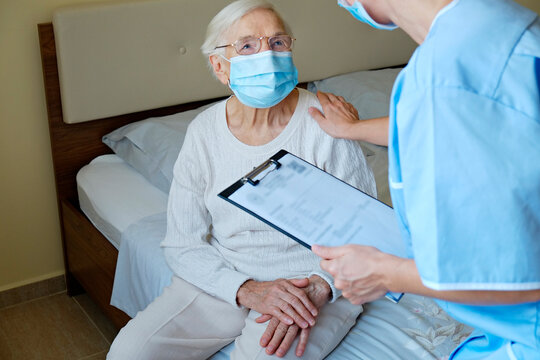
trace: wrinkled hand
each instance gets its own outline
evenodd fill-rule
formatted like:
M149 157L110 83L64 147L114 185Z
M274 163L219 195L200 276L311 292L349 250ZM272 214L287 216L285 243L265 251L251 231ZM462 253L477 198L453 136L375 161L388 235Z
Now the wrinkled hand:
M255 320L256 322L261 323L268 321L270 319L269 323L260 341L260 345L266 348L266 353L269 355L276 354L276 356L281 357L285 356L299 333L300 335L299 342L296 348L296 356L301 357L305 350L311 328L300 329L297 324L289 325L282 323L276 318L269 315L263 315Z
M337 138L352 139L351 134L353 133L351 129L359 120L358 112L354 106L346 101L343 97L334 95L330 93L326 93L318 91L317 96L321 104L323 111L323 113L318 109L314 107L309 108L309 113L318 123L321 128L332 137Z
M388 292L385 270L395 268L395 262L397 257L383 253L374 247L355 245L346 245L338 247L326 247L314 245L311 250L323 259L321 262L321 268L331 274L334 278L334 286L342 291L342 295L348 299L352 304L363 304L379 298Z
M318 309L313 303L303 288L309 286L309 279L278 279L273 281L261 282L249 280L242 285L238 291L237 296L237 301L239 304L263 314L271 315L287 325L297 324L301 328L306 328L315 324L315 317L318 313Z
M270 320L268 325L260 340L260 345L266 348L266 353L270 355L275 354L279 357L285 356L299 333L299 341L295 353L298 357L302 356L305 350L309 336L310 331L310 327L301 329L296 324L288 325L278 320L278 318L266 314L259 317L254 321L259 323L263 323ZM310 278L309 285L303 288L318 310L328 302L331 290L329 286L323 279L315 275Z

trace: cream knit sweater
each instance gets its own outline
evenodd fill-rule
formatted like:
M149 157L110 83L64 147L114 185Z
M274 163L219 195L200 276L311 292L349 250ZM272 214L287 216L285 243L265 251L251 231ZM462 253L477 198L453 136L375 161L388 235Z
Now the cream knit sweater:
M216 195L281 149L285 149L375 197L376 191L373 175L357 142L335 139L324 133L308 113L309 106L321 107L315 95L299 88L299 101L289 123L278 137L263 146L249 146L239 141L229 130L226 119L226 99L204 111L190 124L174 170L174 176L169 197L167 225L167 233L162 245L168 263L175 274L210 294L237 306L236 294L240 286L249 279L267 281L282 278L304 277L316 274L325 279L331 286L334 300L339 294L334 287L330 275L320 269L318 257L304 247Z

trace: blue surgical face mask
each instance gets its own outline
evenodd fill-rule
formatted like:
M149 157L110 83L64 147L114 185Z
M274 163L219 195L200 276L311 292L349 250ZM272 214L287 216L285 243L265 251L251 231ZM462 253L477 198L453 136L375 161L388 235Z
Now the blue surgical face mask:
M363 6L359 1L355 1L354 5L348 5L346 0L338 0L338 4L352 14L356 19L366 23L373 27L377 29L388 30L393 30L399 27L392 23L388 24L381 24L375 21L368 13Z
M225 59L231 63L229 85L231 89L240 102L247 106L255 108L268 108L277 104L290 94L298 83L298 73L293 61L291 52L285 52L265 51L256 54L250 55L235 56L229 60Z

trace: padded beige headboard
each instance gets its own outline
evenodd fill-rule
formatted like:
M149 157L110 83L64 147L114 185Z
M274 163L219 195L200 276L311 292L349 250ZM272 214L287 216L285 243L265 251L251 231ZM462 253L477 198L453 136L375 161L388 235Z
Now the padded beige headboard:
M76 123L145 110L223 96L229 93L229 89L217 82L210 73L200 49L209 20L231 0L149 0L95 4L57 9L53 18L62 98L63 118L66 123ZM296 39L294 57L301 83L348 72L406 64L416 45L400 30L391 32L377 31L357 21L332 0L273 0L274 5L290 25Z

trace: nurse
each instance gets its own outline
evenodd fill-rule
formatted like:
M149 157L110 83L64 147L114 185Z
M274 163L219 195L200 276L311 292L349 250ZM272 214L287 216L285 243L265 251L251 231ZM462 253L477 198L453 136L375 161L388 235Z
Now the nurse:
M331 94L318 93L324 111L309 110L324 130L335 137L364 140L389 146L389 180L394 208L410 258L406 259L384 254L373 248L351 245L332 248L314 247L313 251L323 258L320 266L335 277L335 284L352 303L359 304L374 300L389 291L414 293L435 298L450 315L476 329L471 336L452 353L449 359L540 359L540 21L537 14L509 0L340 0L339 4L357 18L377 28L390 30L399 26L420 45L396 81L392 95L389 118L359 121L351 105Z

